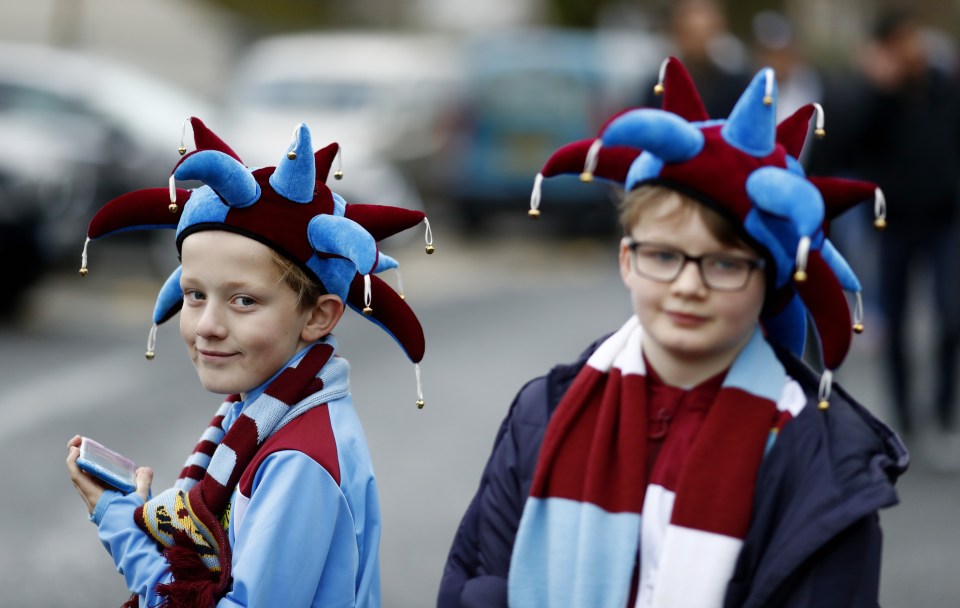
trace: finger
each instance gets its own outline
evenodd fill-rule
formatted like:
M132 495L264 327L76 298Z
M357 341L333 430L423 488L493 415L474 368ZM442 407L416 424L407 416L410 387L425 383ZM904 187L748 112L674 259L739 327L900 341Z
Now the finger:
M149 467L139 467L136 471L136 492L145 502L148 498L153 478L153 470Z
M73 447L79 447L82 440L82 438L80 435L76 435L68 441L67 446L68 448Z
M69 469L77 468L76 462L79 457L80 452L78 448L74 446L70 446L67 453L66 462Z

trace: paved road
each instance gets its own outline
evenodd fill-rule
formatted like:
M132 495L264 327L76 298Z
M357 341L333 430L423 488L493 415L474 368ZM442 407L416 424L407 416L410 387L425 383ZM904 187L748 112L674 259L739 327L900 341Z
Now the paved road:
M572 358L597 335L616 328L629 312L617 275L612 249L589 242L560 244L513 237L485 244L445 242L442 231L437 232L438 253L426 257L415 243L403 243L396 252L402 263L408 298L424 321L429 349L422 368L427 407L416 410L414 370L388 337L355 315L338 332L343 352L351 360L355 398L367 432L380 482L384 527L382 554L385 607L416 608L432 605L443 562L457 522L474 490L497 427L514 393L526 380L560 360ZM99 543L63 468L64 444L73 433L89 434L156 469L156 487L169 485L219 400L200 389L174 327L161 328L156 361L146 362L142 355L157 277L137 277L127 264L137 253L98 248L91 253L91 275L84 281L69 273L50 277L34 292L28 312L18 323L0 327L0 462L5 463L0 508L0 607L115 606L126 596L120 579ZM960 529L956 521L960 499L959 477L936 473L919 460L900 484L903 505L882 515L886 536L882 597L885 606L939 607L960 605ZM882 381L870 349L858 348L847 362L841 381L883 415Z

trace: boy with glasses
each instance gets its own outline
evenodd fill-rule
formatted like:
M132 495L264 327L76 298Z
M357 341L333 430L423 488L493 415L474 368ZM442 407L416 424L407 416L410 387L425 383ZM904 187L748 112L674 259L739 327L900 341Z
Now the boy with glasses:
M872 196L883 220L882 196L872 184L806 177L797 161L815 108L821 131L822 111L811 105L775 126L776 85L771 69L756 75L727 120L710 120L683 66L671 58L662 69L663 110L634 109L610 120L596 140L575 142L557 151L536 179L530 215L539 216L539 186L543 177L580 172L625 185L619 267L635 313L618 331L597 341L574 363L560 366L524 386L502 425L476 495L457 532L441 583L438 606L589 607L877 606L881 540L878 511L897 502L893 482L906 468L909 458L898 437L832 382L832 372L847 354L851 332L861 327L859 306L851 320L843 290L860 293L857 279L826 237L830 218ZM814 324L825 369L819 374L801 361L808 317Z

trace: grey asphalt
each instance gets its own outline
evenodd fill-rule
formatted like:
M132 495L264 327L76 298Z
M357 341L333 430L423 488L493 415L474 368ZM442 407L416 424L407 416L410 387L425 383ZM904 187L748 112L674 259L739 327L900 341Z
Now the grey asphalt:
M617 276L613 237L602 246L593 240L561 242L527 236L526 227L490 241L462 241L444 233L442 223L435 223L437 254L428 257L414 240L387 251L401 260L408 300L424 321L428 347L422 370L426 407L417 411L413 367L383 332L354 315L337 331L343 353L351 360L354 394L368 437L379 480L384 526L381 554L384 606L406 608L432 606L450 540L476 485L497 428L515 392L527 379L576 354L592 339L619 326L629 313L628 301ZM25 314L0 328L0 462L5 463L0 509L0 607L117 606L127 597L121 581L101 547L64 470L65 442L75 433L88 434L155 469L155 489L170 484L219 401L200 388L174 326L161 328L156 361L143 358L152 299L163 278L138 272L138 249L96 245L91 252L91 275L85 280L66 270L46 278L31 295ZM898 487L903 504L882 514L885 539L881 600L884 606L936 607L960 605L960 525L960 475L936 471L919 455ZM838 380L883 418L889 410L878 360L883 344L879 336L857 342ZM916 320L920 343L931 335L921 302ZM915 364L921 374L930 366L919 353Z

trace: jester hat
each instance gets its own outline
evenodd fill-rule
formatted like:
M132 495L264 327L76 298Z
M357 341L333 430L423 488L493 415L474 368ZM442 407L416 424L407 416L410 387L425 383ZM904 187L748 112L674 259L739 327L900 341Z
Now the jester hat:
M339 146L335 142L313 153L309 128L302 124L296 128L291 145L275 167L247 168L236 153L197 118L190 118L196 149L188 153L181 143L181 157L170 178L169 187L133 191L109 201L91 220L83 253L81 274L87 274L87 252L89 241L132 230L175 229L177 250L191 233L206 230L226 230L257 240L290 259L351 308L361 313L392 336L412 362L417 363L423 358L425 343L422 327L403 297L375 274L399 267L396 260L379 251L377 242L424 221L426 227L427 253L433 252L431 231L425 213L398 207L348 203L325 184L334 161L339 158ZM176 269L161 288L155 307L147 357L152 358L156 327L173 317L182 307L183 295L180 286L180 268ZM175 180L195 180L203 184L191 190L176 187Z
M860 281L828 239L830 221L854 205L873 199L878 229L885 225L885 203L881 192L873 183L835 178L807 177L798 159L807 137L810 120L816 114L816 135L823 137L823 111L819 104L808 104L777 125L775 119L777 88L773 69L765 68L753 78L727 119L710 119L690 76L679 60L671 57L663 63L656 92L664 97L661 109L637 108L618 113L602 126L599 137L566 144L549 158L535 179L529 215L540 216L540 186L543 178L579 172L584 182L596 178L621 185L628 191L646 184L660 184L684 193L718 211L736 227L746 240L769 260L771 285L761 322L769 340L801 355L804 350L807 318L813 321L825 370L821 384L820 407L827 407L833 369L839 366L850 348L851 331L862 332L862 303ZM844 291L853 293L856 299L853 322Z

